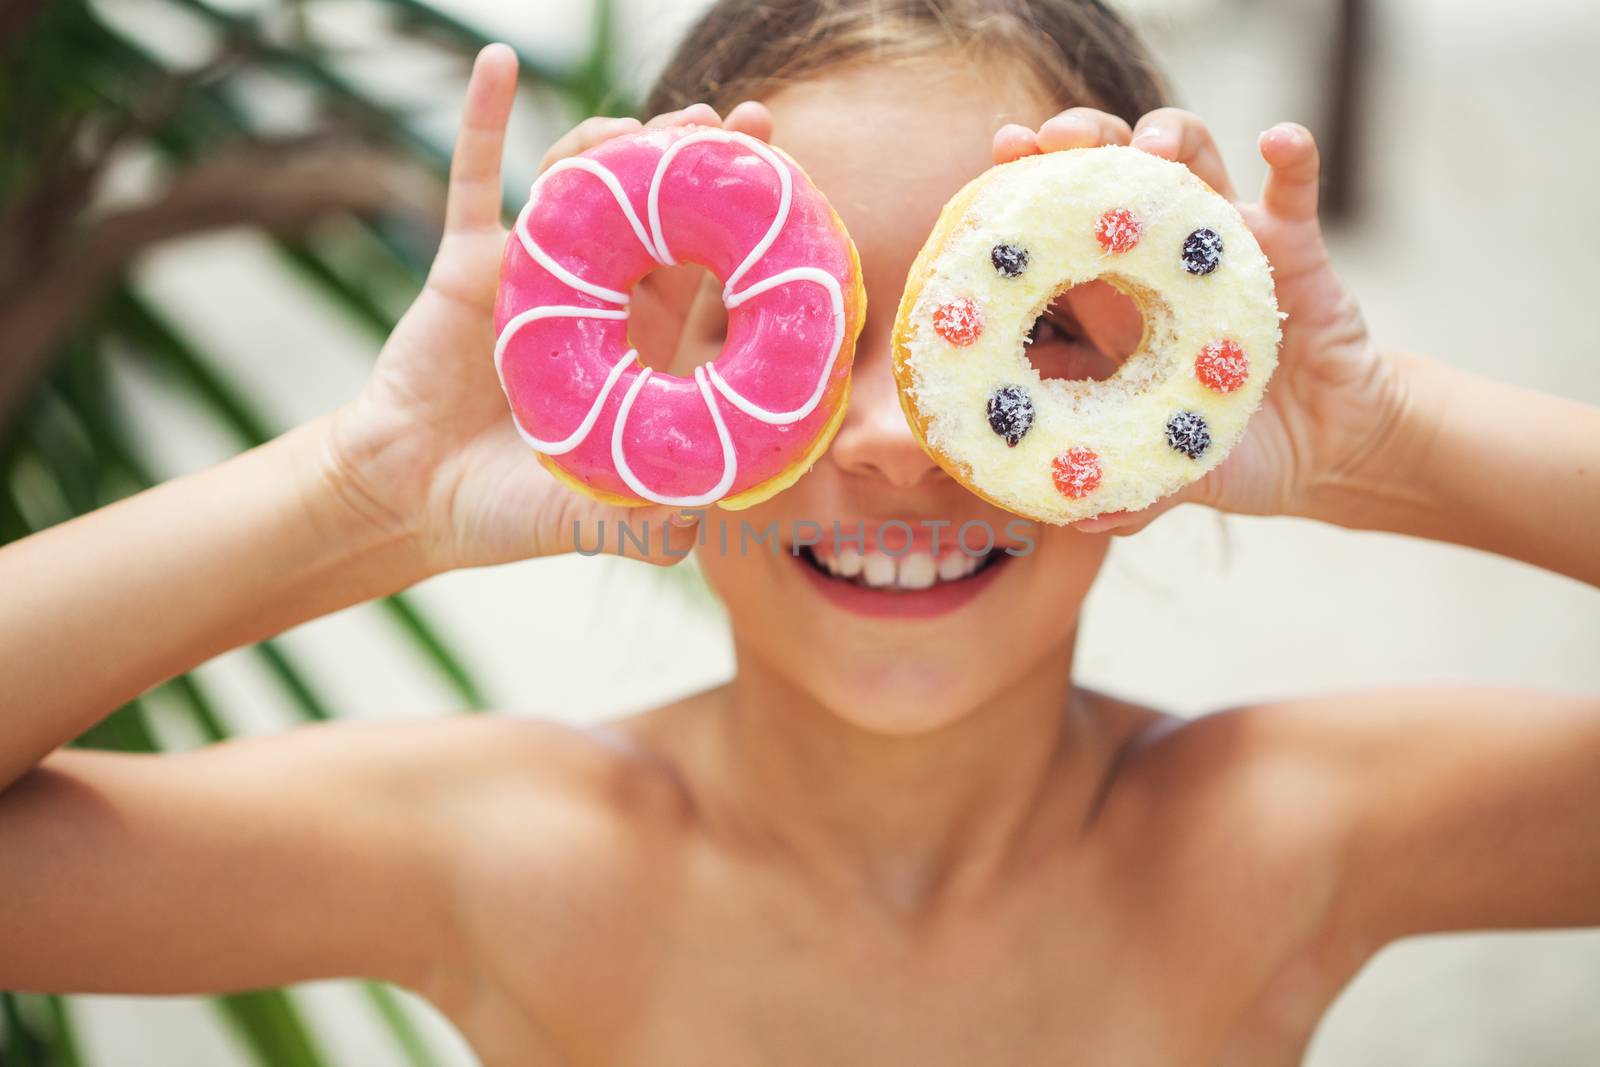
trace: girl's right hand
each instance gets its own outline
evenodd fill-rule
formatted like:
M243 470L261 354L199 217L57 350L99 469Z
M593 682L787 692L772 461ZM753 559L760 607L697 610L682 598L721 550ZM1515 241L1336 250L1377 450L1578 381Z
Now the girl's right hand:
M509 232L502 221L501 162L505 131L515 94L518 63L512 49L493 44L481 51L473 68L450 174L444 234L424 287L384 345L371 377L357 397L334 413L327 424L326 473L335 490L385 536L414 544L427 573L571 551L580 526L585 547L594 544L599 524L606 526L606 550L615 551L617 523L649 524L650 561L665 564L679 560L696 538L694 520L662 506L626 507L599 503L560 484L516 433L493 366L494 310L501 258ZM724 123L711 107L700 104L652 119L648 126L720 125L766 139L771 119L759 104L741 104ZM587 119L553 145L540 168L642 127L634 118L596 118ZM640 284L633 303L659 317L660 304L673 302L672 281L659 271Z

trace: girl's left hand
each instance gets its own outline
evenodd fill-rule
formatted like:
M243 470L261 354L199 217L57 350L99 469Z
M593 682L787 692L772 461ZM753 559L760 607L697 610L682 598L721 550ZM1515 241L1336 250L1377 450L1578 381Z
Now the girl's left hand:
M1239 200L1210 132L1195 115L1171 107L1149 112L1133 130L1120 118L1090 108L1074 108L1056 115L1036 130L1009 124L996 133L993 156L998 164L1036 153L1109 144L1127 145L1182 164L1235 204L1273 266L1278 305L1287 315L1278 366L1267 388L1263 405L1226 459L1200 479L1140 511L1108 513L1071 524L1083 533L1134 533L1177 503L1200 502L1222 510L1253 514L1306 514L1313 489L1355 469L1374 451L1397 420L1403 400L1394 367L1372 341L1357 303L1334 272L1317 217L1319 154L1309 130L1288 122L1262 133L1258 147L1269 168L1259 199L1248 204Z
M618 530L628 524L649 547L637 556L665 566L681 559L695 540L695 519L667 506L634 507L595 501L559 482L518 435L495 369L494 312L504 249L510 234L502 218L501 154L516 89L516 55L502 44L483 49L473 69L451 170L442 238L424 287L387 340L365 388L324 422L327 482L355 512L367 537L408 546L413 571L423 574L573 551L581 539L625 552ZM765 139L771 133L771 117L760 104L746 102L723 117L704 103L653 118L645 126L715 125ZM636 119L595 117L586 120L552 145L541 168L643 127ZM634 289L634 323L660 324L666 342L651 334L652 350L677 341L671 312L685 300L650 276ZM682 289L682 272L670 281Z

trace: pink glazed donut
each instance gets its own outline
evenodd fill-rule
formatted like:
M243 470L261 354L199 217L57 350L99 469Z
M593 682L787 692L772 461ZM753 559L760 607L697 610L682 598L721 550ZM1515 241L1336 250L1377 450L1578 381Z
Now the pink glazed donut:
M506 244L495 316L495 365L518 432L559 479L602 502L746 508L791 485L823 453L842 418L865 301L857 252L837 215L797 165L779 150L746 135L708 127L679 127L630 134L554 164L538 178ZM718 358L684 378L644 367L626 336L630 291L650 270L687 261L703 265L722 280L729 332Z

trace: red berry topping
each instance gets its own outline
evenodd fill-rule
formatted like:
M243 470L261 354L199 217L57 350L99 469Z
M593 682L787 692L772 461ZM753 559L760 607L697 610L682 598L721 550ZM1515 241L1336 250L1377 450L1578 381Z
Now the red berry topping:
M1210 389L1223 393L1232 392L1243 384L1248 376L1248 360L1241 346L1231 339L1210 342L1202 349L1195 362L1195 373L1199 381Z
M1106 251L1119 254L1129 251L1136 246L1142 235L1142 224L1132 213L1124 209L1115 209L1106 212L1100 216L1096 224L1095 233L1100 244Z
M972 344L981 334L983 329L983 318L980 308L972 299L962 297L940 306L933 312L932 321L935 331L951 345L962 347Z
M1097 488L1101 481L1102 473L1098 455L1085 447L1074 446L1052 460L1052 475L1055 486L1064 495L1073 499L1082 498Z

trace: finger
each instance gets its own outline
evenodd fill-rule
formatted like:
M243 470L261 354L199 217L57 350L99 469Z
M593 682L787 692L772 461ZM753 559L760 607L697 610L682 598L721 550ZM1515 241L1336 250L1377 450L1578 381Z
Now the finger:
M1207 126L1195 114L1176 108L1161 108L1147 114L1140 119L1130 142L1133 147L1157 156L1183 164L1215 191L1231 201L1238 197L1213 137Z
M608 140L639 130L642 126L638 120L630 117L615 117L597 116L586 119L554 143L542 159L540 168L541 172L560 160L580 154Z
M993 142L992 151L995 164L1007 163L1019 158L1040 153L1035 131L1019 124L1011 123L1003 126L996 132Z
M627 506L602 504L580 499L565 520L558 524L560 551L592 555L603 553L665 566L675 565L687 557L702 537L700 524L706 513L706 508L686 509L659 505Z
M731 131L742 133L766 142L771 139L773 127L772 117L765 105L755 101L744 101L730 111L724 123L724 127Z
M701 535L700 525L706 514L707 508L691 508L685 509L663 506L649 506L640 508L627 509L620 521L645 532L647 552L641 556L645 561L660 566L671 566L681 562L690 554ZM624 555L632 555L632 549L623 547L619 540L618 551Z
M1258 149L1269 168L1262 191L1261 204L1268 213L1284 220L1304 221L1316 218L1319 191L1320 157L1313 135L1305 127L1294 123L1282 123L1264 132L1259 139Z
M1113 511L1075 521L1069 524L1075 530L1082 533L1093 534L1110 533L1131 521L1130 517L1138 513L1126 511Z
M700 524L706 513L706 508L689 509L669 509L658 519L660 534L659 549L647 558L650 562L665 566L675 565L687 557L700 537Z
M715 109L704 103L695 103L685 108L653 117L645 125L650 128L662 128L689 125L721 126L721 119Z
M1110 512L1072 523L1074 529L1086 534L1108 534L1114 536L1126 536L1139 532L1176 504L1163 501L1140 510Z
M1145 328L1144 317L1137 305L1118 289L1102 278L1078 284L1063 294L1065 301L1092 344L1102 352L1120 363L1137 349Z
M517 54L505 44L486 45L478 54L469 79L461 124L452 155L446 205L446 229L459 231L500 224L502 207L501 166L505 131L515 96L517 73Z
M1157 518L1180 504L1205 500L1205 491L1202 478L1142 509L1109 512L1071 523L1071 527L1080 532L1090 534L1110 534L1116 536L1127 536L1141 531Z
M1037 139L1038 148L1045 152L1110 144L1127 145L1131 138L1132 131L1126 122L1121 118L1096 109L1080 107L1067 110L1046 121L1039 129Z

